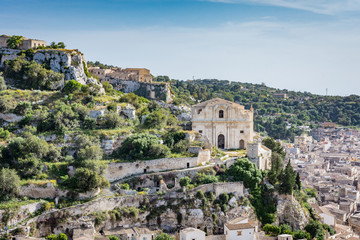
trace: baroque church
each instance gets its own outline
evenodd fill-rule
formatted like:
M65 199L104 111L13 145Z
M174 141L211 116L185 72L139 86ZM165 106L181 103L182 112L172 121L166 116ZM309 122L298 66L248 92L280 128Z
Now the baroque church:
M251 161L257 165L259 169L266 170L271 169L271 150L253 140L255 135L253 128L253 111L252 107L248 110L242 105L219 98L215 98L192 106L192 130L196 131L206 137L209 141L211 145L216 146L220 149L247 149L247 155L250 161Z
M206 136L212 145L216 146L221 149L243 149L247 148L247 143L253 141L254 134L253 129L253 109L248 110L242 105L218 98L216 98L197 104L192 107L192 129Z

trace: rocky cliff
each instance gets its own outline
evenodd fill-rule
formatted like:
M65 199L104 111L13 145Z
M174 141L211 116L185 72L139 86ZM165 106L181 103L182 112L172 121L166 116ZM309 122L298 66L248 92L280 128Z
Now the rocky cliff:
M309 218L307 211L303 209L301 205L299 203L293 196L285 195L280 195L276 198L278 199L276 216L275 223L277 225L282 224L286 224L290 225L293 229L303 229L307 223Z
M64 81L73 79L84 85L87 85L91 83L95 84L101 87L101 92L105 92L98 80L90 76L90 75L87 71L86 61L82 53L77 50L51 49L44 49L42 50L35 50L35 53L31 56L27 55L26 59L30 61L33 60L40 64L44 65L47 68L64 75ZM7 60L14 60L22 54L23 51L3 48L0 51L0 67L4 67L4 62ZM64 83L62 83L62 87Z

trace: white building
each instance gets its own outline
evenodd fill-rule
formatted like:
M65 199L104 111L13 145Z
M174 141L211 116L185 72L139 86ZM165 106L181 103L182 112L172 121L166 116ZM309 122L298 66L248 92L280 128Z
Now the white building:
M247 156L250 161L256 164L259 169L262 170L270 170L271 168L271 157L272 151L268 148L257 142L249 142L248 145L247 152Z
M336 217L332 214L330 212L327 208L319 206L319 215L321 219L321 222L330 226L334 227L336 223Z
M205 232L199 229L193 228L186 228L180 231L180 240L205 240Z
M211 144L221 149L243 149L247 148L247 143L253 141L254 134L253 127L253 109L248 110L242 105L218 98L215 98L192 106L192 129L206 136Z
M246 218L241 218L241 217L233 220L225 224L224 225L224 233L226 237L226 240L254 240L256 239L255 234L257 232L257 228L256 224L252 221Z
M280 234L282 235L278 235L278 240L293 240L293 236L289 234Z

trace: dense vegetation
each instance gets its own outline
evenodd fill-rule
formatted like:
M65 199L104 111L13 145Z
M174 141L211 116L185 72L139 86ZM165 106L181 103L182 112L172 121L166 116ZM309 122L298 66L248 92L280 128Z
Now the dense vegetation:
M297 92L272 88L268 87L263 84L255 84L215 80L201 80L189 81L171 80L166 76L159 76L154 81L169 81L176 97L175 102L178 103L182 102L191 104L217 97L223 98L230 101L238 102L243 105L248 109L252 106L255 110L255 130L259 132L264 132L277 139L291 139L303 131L297 127L307 125L313 128L316 123L328 121L337 123L346 126L360 126L360 96L354 95L345 97L337 96L322 96L313 94L306 92ZM288 99L282 99L274 97L273 94L282 92L288 94ZM287 129L287 123L291 123L291 127Z

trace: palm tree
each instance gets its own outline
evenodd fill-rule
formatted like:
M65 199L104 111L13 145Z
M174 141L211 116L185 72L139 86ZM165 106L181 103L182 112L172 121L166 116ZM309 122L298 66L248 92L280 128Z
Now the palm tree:
M22 36L18 36L14 35L8 39L7 42L7 46L10 48L14 49L18 49L20 46L22 42L23 37Z

